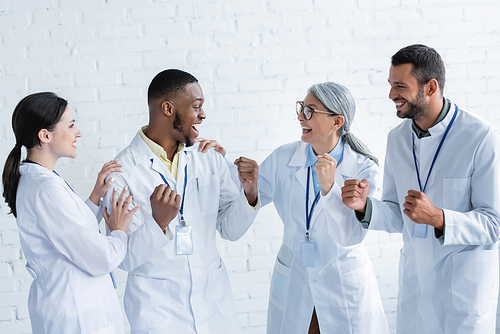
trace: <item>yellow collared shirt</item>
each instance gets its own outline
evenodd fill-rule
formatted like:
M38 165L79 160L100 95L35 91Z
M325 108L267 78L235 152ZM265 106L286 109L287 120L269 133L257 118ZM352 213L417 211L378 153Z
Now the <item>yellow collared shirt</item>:
M143 126L138 132L141 137L150 149L164 164L173 176L176 181L177 179L177 174L179 158L179 154L178 153L182 151L184 147L184 143L179 143L177 150L172 160L173 161L168 160L166 151L163 148L163 147L153 141L146 136L145 133L147 126Z

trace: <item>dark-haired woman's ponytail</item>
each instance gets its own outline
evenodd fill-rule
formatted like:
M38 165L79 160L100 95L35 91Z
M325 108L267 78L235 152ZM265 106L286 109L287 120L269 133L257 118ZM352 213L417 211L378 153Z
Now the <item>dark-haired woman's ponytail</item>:
M16 198L19 181L21 176L20 172L21 154L21 144L15 144L17 145L13 148L8 156L4 166L2 177L3 189L3 196L5 199L5 201L11 209L11 213L17 218L16 202Z

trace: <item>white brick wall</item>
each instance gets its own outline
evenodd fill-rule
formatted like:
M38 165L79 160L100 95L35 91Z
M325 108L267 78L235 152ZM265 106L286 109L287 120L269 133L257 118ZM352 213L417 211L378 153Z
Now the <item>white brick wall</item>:
M424 43L436 48L447 64L446 97L500 127L500 24L498 18L500 3L495 0L420 0L348 1L314 0L242 0L238 1L204 0L167 1L163 0L1 0L0 5L0 159L2 165L14 142L11 126L11 114L18 101L29 93L42 90L54 91L69 100L77 115L77 122L84 135L79 142L78 157L74 160L61 160L56 167L82 198L88 196L100 166L127 145L139 127L147 122L146 89L153 75L166 68L181 68L197 76L205 92L207 119L201 129L203 136L219 140L228 150L231 156L246 155L260 162L277 146L299 138L299 128L294 111L294 102L303 98L310 84L331 79L347 85L357 99L358 111L353 130L383 162L387 132L399 122L387 97L389 88L387 79L390 56L400 48L411 43ZM271 206L263 209L255 223L241 240L234 243L218 240L217 245L229 270L243 334L265 333L267 301L271 270L282 237L282 224ZM31 280L26 271L14 220L5 204L0 204L0 333L30 333L30 324L26 303ZM373 232L365 242L373 261L385 310L391 327L395 324L398 255L401 244L400 236ZM123 295L125 273L117 271L119 296Z

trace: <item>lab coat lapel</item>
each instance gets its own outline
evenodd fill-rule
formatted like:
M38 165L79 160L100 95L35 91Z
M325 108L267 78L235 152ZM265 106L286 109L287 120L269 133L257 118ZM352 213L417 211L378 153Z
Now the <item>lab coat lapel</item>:
M183 151L179 152L179 160L177 172L178 187L179 189L183 189L184 185L185 169L186 164L187 165L189 169L189 163L191 160L191 148L184 148ZM194 171L193 167L190 171ZM185 181L189 183L189 179ZM189 174L188 177L190 177Z
M356 178L357 172L357 157L348 144L344 144L344 149L343 158L341 164L337 166L335 173L335 181L341 188L344 184L344 180ZM311 226L312 226L321 212L324 208L323 201L320 199L315 208L311 222Z
M159 178L160 176L159 174L163 175L169 184L169 185L172 189L176 190L176 181L172 175L168 170L164 164L160 161L158 157L153 155L153 156L150 160L151 165L151 169L155 172L158 173Z
M307 168L304 168L305 163L307 158L307 144L301 142L301 144L296 151L289 162L289 166L294 167L299 167L295 173L295 177L301 186L305 195L306 188L307 176Z

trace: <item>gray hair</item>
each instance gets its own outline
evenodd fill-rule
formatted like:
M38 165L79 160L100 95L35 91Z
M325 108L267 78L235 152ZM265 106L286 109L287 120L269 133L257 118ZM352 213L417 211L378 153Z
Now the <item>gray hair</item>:
M340 115L344 117L344 123L338 131L343 141L349 145L354 151L367 157L372 160L378 165L378 159L373 155L371 153L367 146L364 144L350 132L350 128L354 119L356 106L353 97L347 88L339 84L332 82L326 82L313 85L308 89L308 93L313 94L327 109L330 113L331 116Z

